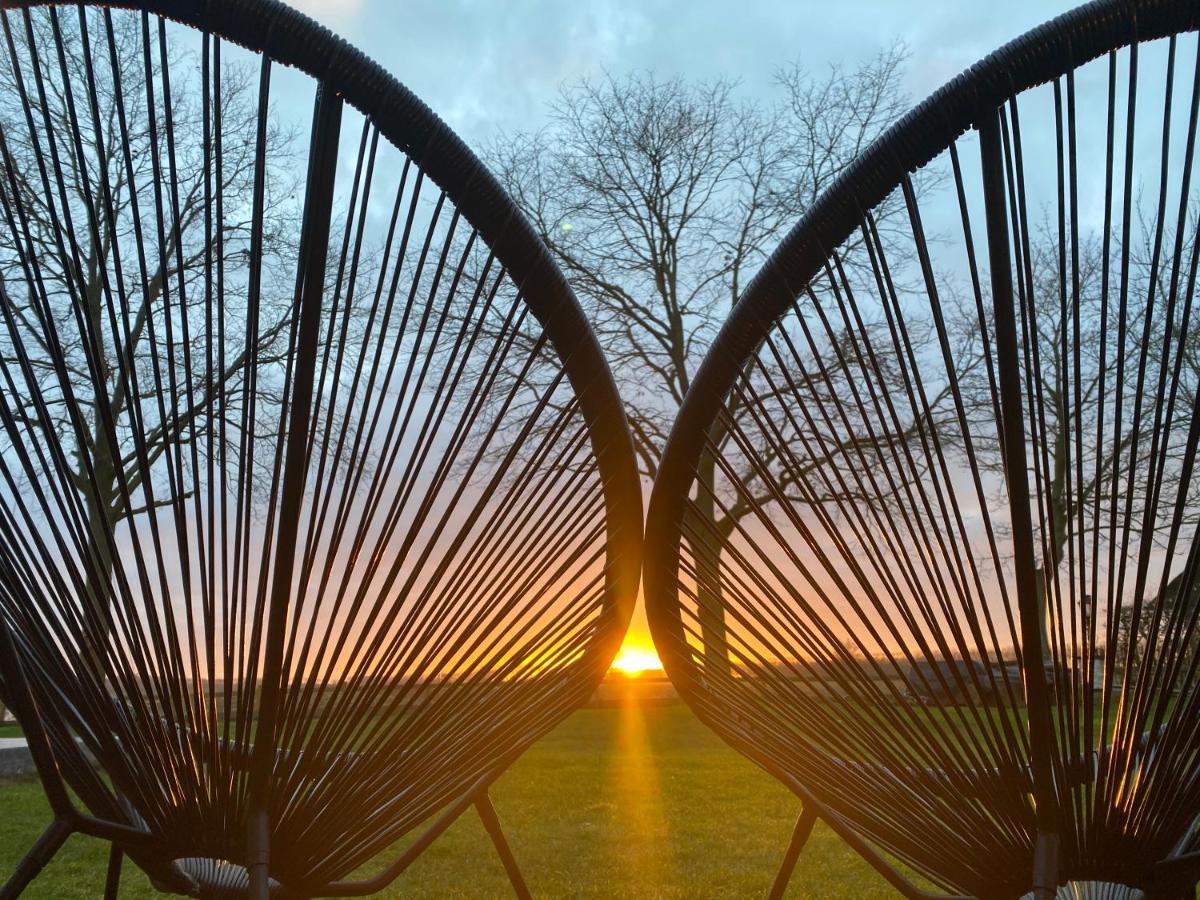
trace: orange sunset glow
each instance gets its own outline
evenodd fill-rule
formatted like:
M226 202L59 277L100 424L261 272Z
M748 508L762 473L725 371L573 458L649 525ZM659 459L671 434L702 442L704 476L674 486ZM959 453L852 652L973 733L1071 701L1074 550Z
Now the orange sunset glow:
M662 670L662 664L655 650L651 647L628 643L623 646L612 664L611 670L630 677L637 677L645 673Z

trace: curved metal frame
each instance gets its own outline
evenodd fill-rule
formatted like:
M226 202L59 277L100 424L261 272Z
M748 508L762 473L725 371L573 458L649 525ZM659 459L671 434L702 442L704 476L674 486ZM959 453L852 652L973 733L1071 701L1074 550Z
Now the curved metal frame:
M685 508L708 435L745 366L768 335L827 262L829 248L839 247L861 223L864 210L873 210L912 172L927 164L970 129L979 130L983 153L989 243L993 261L993 296L1009 300L996 309L999 318L1008 310L1009 322L998 322L998 353L1015 354L1018 338L1011 321L1012 300L998 126L1000 108L1011 98L1029 88L1044 84L1100 56L1128 45L1200 29L1200 5L1182 0L1094 0L1014 39L936 91L875 140L818 199L782 241L744 291L696 373L668 439L648 507L643 578L648 617L654 639L668 675L694 711L728 743L787 785L805 805L772 895L780 897L816 814L908 898L939 897L912 884L846 823L762 751L707 714L705 679L677 649L686 644L676 588ZM1050 711L1042 658L1026 653L1024 678L1030 692L1033 790L1040 816L1032 884L1039 899L1055 895L1057 842L1053 821L1053 790L1047 746ZM1013 526L1019 559L1023 646L1038 646L1041 634L1033 598L1032 557L1027 490L1013 484L1011 494L1023 495L1025 526ZM1186 853L1161 863L1162 890L1171 892L1200 878L1200 856ZM1021 391L1014 371L1004 386L1006 410L1020 410ZM1025 468L1018 464L1009 468L1023 479ZM1020 420L1008 417L1019 436Z
M401 83L338 36L277 0L90 0L84 5L143 11L216 36L310 75L321 87L314 116L318 134L336 138L342 102L355 107L399 150L413 159L488 244L544 330L579 401L602 484L608 533L602 637L585 650L582 662L597 682L618 650L630 618L640 575L642 527L641 495L629 430L611 374L588 322L567 283L523 215L464 143ZM82 833L113 841L108 890L115 893L122 851L149 865L167 889L188 893L198 887L175 870L157 865L154 834L125 822L100 820L75 808L45 732L8 623L0 616L0 672L11 706L21 722L56 818L0 894L6 897L20 893L71 833ZM381 874L368 880L313 886L312 891L345 897L372 893L391 883L467 806L476 805L520 896L528 895L487 796L487 788L517 756L510 755L442 814L416 842ZM268 876L269 845L267 815L272 748L263 741L253 752L258 814L250 823L248 872L253 896L276 895L279 887ZM311 161L309 202L329 203L337 142L316 140ZM288 597L278 591L271 599L268 644L276 649L268 664L278 673ZM54 0L0 0L0 11L55 5ZM324 267L321 235L304 232L301 247L320 254L319 269ZM301 329L320 310L319 297L300 306ZM320 270L306 272L306 297L321 292ZM292 418L292 440L302 440L306 420ZM328 214L316 208L316 223L328 227ZM278 675L264 682L268 691L280 682ZM273 707L268 696L262 705L269 715ZM289 477L285 472L283 494L289 494Z

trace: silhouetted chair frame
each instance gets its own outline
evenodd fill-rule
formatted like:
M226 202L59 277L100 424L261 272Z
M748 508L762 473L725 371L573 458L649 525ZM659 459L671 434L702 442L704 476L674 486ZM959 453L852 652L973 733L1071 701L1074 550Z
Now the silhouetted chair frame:
M747 286L696 374L670 436L656 480L648 512L644 582L648 614L656 645L670 678L699 717L733 747L776 777L800 798L804 805L770 896L781 897L815 821L822 820L908 898L940 897L914 884L880 850L880 837L835 804L903 817L910 806L894 805L881 786L896 775L918 804L918 783L945 805L979 792L1029 798L1027 868L1012 875L1009 887L977 888L984 896L1010 896L1023 890L1048 899L1065 881L1121 881L1158 896L1189 895L1200 876L1200 855L1195 852L1194 826L1180 830L1172 852L1149 865L1126 863L1117 845L1105 860L1076 864L1060 846L1055 779L1065 791L1091 777L1096 758L1057 759L1051 728L1052 705L1043 655L1028 649L1044 646L1037 597L1034 550L1036 519L1026 462L1020 354L1022 340L1014 311L1013 226L1010 143L1005 106L1027 89L1070 75L1076 66L1138 43L1197 30L1200 8L1193 2L1100 0L1066 14L1009 43L940 89L877 139L813 205ZM990 259L992 307L982 319L994 315L1000 423L1003 445L1023 448L1005 467L1015 556L1016 601L1023 682L1029 713L1029 758L1005 770L866 771L870 763L821 756L821 784L808 783L780 758L820 752L782 744L807 726L817 732L820 722L776 725L785 712L767 708L768 697L783 705L802 693L784 684L778 647L790 647L799 655L800 637L813 637L817 614L789 625L786 605L803 606L802 587L778 587L795 568L767 575L765 569L784 544L765 511L751 520L758 531L741 534L737 554L758 540L769 541L765 564L736 556L707 570L687 544L711 542L728 549L728 536L705 529L694 494L710 505L748 500L750 493L735 477L776 486L773 503L789 503L774 474L761 465L743 476L721 460L724 445L742 462L762 452L752 435L786 446L787 405L800 420L803 402L772 397L755 408L764 390L801 393L795 384L824 377L817 366L794 377L767 350L769 340L792 310L799 322L808 286L824 276L835 295L846 280L834 251L861 229L865 247L881 247L870 212L900 191L913 219L918 204L910 177L972 129L979 134L987 241L979 256ZM954 860L936 861L936 849L915 858L884 843L884 849L940 884L960 887L971 878ZM829 649L807 676L831 689L869 677L853 670L860 664ZM704 587L740 593L727 631L705 621ZM1134 760L1148 741L1159 752L1174 752L1182 767L1200 751L1200 741L1194 733L1163 750L1155 735L1146 735L1120 752ZM700 488L698 470L714 471L734 485L732 498L710 500L713 488ZM753 423L734 441L718 445L733 429L732 396ZM855 302L847 289L828 303L829 317L851 316ZM812 553L850 554L827 543L834 526L821 521ZM720 652L726 653L738 628L739 672L723 672ZM992 837L984 832L970 835L979 854L986 856ZM1095 887L1099 896L1125 896L1131 889L1116 885ZM755 604L769 595L777 606L755 620ZM840 766L846 789L835 797L830 787ZM877 387L902 393L898 375ZM751 382L758 366L777 380ZM802 446L793 462L798 471L809 461ZM829 718L837 718L837 700L827 699ZM924 238L917 234L917 252L928 251ZM715 647L719 650L716 665L705 656ZM870 258L879 280L878 252ZM1187 146L1196 136L1193 118ZM974 679L960 673L951 680Z
M388 885L468 807L476 807L518 895L529 895L488 796L488 788L526 747L585 700L603 677L628 625L641 569L641 497L629 433L613 380L586 318L545 247L504 191L459 138L392 76L324 28L275 0L122 0L62 6L62 15L84 15L84 9L136 10L201 31L208 65L209 40L239 45L262 56L265 82L269 61L307 74L317 83L298 264L296 364L290 385L298 398L288 410L287 448L301 448L311 423L305 391L312 391L322 304L343 103L364 115L363 147L370 129L403 153L469 225L520 294L518 302L540 326L577 403L585 446L594 458L597 487L583 487L601 507L599 603L587 644L576 648L552 685L543 685L542 711L487 749L491 756L465 791L445 799L440 812L426 819L426 830L375 877L348 881L345 874L299 885L277 878L271 843L273 771L320 764L264 739L249 745L202 739L181 722L164 726L177 734L178 747L202 745L223 759L231 772L245 771L250 799L245 821L228 823L230 844L242 854L235 859L178 859L179 834L164 842L126 798L114 809L94 787L93 764L103 773L114 760L100 752L90 761L76 748L71 725L60 718L64 711L94 720L96 710L74 709L70 686L47 678L11 603L22 601L11 577L15 546L7 519L0 544L5 561L0 602L0 671L5 699L21 722L55 818L0 893L4 898L18 895L73 833L113 842L105 896L116 897L123 853L145 869L160 889L203 896L353 896L372 893ZM292 598L280 578L267 601L258 733L278 737L278 716L286 692L284 644ZM289 452L275 483L282 498L277 563L285 571L298 541L296 517L304 492L303 453ZM342 750L327 758L324 769L392 764L396 761ZM44 3L4 0L0 9L15 20ZM106 49L98 37L96 55L101 60ZM583 615L568 608L561 616Z

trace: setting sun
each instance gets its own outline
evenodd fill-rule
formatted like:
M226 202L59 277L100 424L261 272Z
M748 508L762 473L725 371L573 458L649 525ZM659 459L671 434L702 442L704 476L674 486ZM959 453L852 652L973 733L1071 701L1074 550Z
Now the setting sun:
M629 646L624 646L610 668L627 676L637 676L648 671L662 670L662 664L656 652L652 649Z

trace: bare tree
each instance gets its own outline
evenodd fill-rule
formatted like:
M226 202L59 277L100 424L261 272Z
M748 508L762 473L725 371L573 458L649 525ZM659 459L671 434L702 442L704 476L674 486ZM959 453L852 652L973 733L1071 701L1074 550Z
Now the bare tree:
M1153 228L1143 228L1125 262L1120 247L1105 247L1098 234L1080 235L1077 249L1051 225L1037 227L1017 271L1022 333L1022 367L1030 426L1029 463L1039 531L1037 582L1047 663L1057 639L1051 609L1066 609L1065 595L1073 591L1089 610L1094 594L1135 587L1131 582L1120 584L1124 556L1144 540L1162 545L1176 524L1169 513L1179 504L1182 525L1200 522L1200 486L1181 482L1187 430L1200 376L1190 344L1168 349L1163 336L1179 335L1183 305L1165 300L1179 291L1169 283L1192 254L1189 245L1174 260L1166 253L1153 260ZM960 378L978 465L1003 496L1004 463L995 421L995 399L984 368L976 365ZM970 347L981 347L979 317L972 311L959 317L957 338ZM1132 609L1122 607L1108 627L1127 648ZM1152 461L1157 467L1157 479L1148 481L1144 471ZM1161 373L1167 393L1160 397L1155 382ZM1124 521L1132 529L1126 541L1120 540ZM1161 459L1150 459L1151 447L1160 448ZM1111 581L1106 587L1093 581L1102 577ZM1178 366L1178 379L1167 373ZM1086 573L1081 563L1093 560ZM1144 364L1146 379L1138 381Z
M624 395L641 471L653 479L674 415L688 390L694 370L747 281L788 228L907 104L898 84L906 53L894 46L857 69L834 68L818 78L796 65L777 74L783 101L770 109L738 100L734 84L724 79L697 84L645 74L580 82L563 89L542 132L501 137L486 154L500 178L539 231L588 310ZM712 534L692 547L698 570L715 573L722 541L757 504L771 503L771 494L718 504L717 459L712 451L700 460L694 534ZM844 379L855 376L838 361L833 345L818 348L802 387L833 403L845 403ZM705 656L713 666L729 666L721 597L700 597ZM714 451L731 446L729 430L718 424L708 442ZM784 491L801 475L794 470L776 468ZM884 223L898 207L893 197L876 215ZM717 578L702 578L702 591L716 591ZM742 461L746 484L755 481L747 459ZM788 499L800 503L820 502L798 493Z
M1194 621L1197 617L1197 604L1200 600L1200 592L1194 584L1184 596L1179 595L1183 578L1182 573L1171 580L1161 598L1153 595L1144 599L1142 604L1126 603L1119 608L1118 621L1114 630L1116 642L1115 659L1120 661L1131 658L1137 661L1140 649L1155 645L1163 654L1189 660L1200 651L1200 633L1195 628L1179 629L1176 623ZM1179 633L1184 634L1184 643L1180 643Z
M196 469L231 449L220 445L210 412L219 405L232 421L250 367L284 359L292 304L285 260L298 232L293 134L273 117L263 136L270 150L257 297L248 289L251 265L251 203L259 145L255 77L243 66L224 64L219 82L202 85L199 55L179 51L159 25L138 17L67 13L5 21L11 62L0 71L0 130L4 168L0 184L0 293L5 323L0 332L0 366L7 375L20 371L39 388L10 413L32 441L56 435L71 466L70 481L83 498L90 574L85 594L97 643L112 631L108 584L113 568L111 535L118 524L158 506L181 509ZM261 401L255 427L273 428L269 399L278 387L261 378L253 386ZM222 360L204 357L214 328L228 333L229 351ZM65 391L61 371L89 389ZM221 433L236 442L237 427Z

